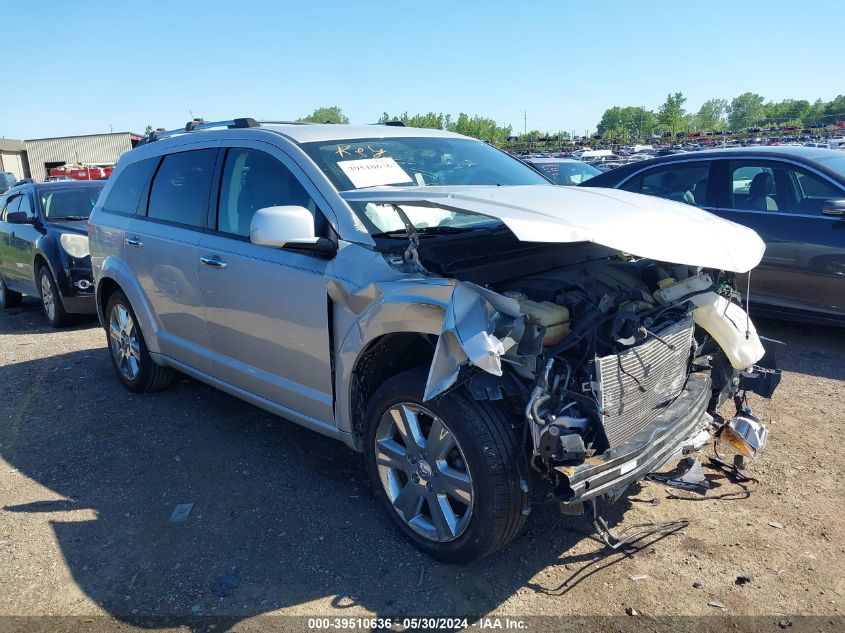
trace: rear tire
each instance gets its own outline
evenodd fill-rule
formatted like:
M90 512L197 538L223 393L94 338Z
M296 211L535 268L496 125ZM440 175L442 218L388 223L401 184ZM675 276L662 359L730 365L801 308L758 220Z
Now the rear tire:
M0 309L8 309L17 307L21 305L22 299L22 294L11 290L6 286L1 274L0 276Z
M526 519L523 509L528 501L527 491L523 491L519 454L520 444L518 434L511 428L514 416L496 403L475 400L464 388L456 388L430 401L421 401L428 374L425 368L416 368L390 378L371 396L364 427L364 458L375 496L403 535L418 548L438 560L451 563L465 563L479 559L507 545L518 533Z
M115 290L109 297L105 314L107 344L110 358L120 381L127 390L136 393L146 393L163 389L171 384L174 374L172 369L156 364L150 355L135 314L126 296L120 290Z
M50 326L57 328L65 327L70 321L70 317L65 310L57 285L49 269L46 265L42 264L38 271L38 287L41 294L42 306L46 318Z

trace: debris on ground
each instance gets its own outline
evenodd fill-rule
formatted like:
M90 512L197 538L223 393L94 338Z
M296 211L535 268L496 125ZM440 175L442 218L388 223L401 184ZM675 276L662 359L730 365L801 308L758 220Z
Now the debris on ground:
M653 473L647 476L648 479L664 484L668 486L697 493L704 496L710 488L710 484L705 476L700 459L696 458L688 458L681 460L675 470L667 473L657 474Z
M726 609L726 605L724 603L717 601L708 601L708 606L721 609Z
M771 521L767 524L771 527L778 529L784 529L784 525L778 522L774 521Z
M638 574L640 575L630 575L629 578L633 581L637 581L644 580L648 578L648 575L642 574Z
M640 614L637 610L632 607L627 607L626 610L627 615L632 616L637 616Z
M193 503L187 503L183 504L177 504L173 512L170 517L169 522L175 524L183 523L188 517L193 507Z
M754 579L754 574L751 572L746 572L741 574L736 577L735 584L738 585L744 585L752 583Z

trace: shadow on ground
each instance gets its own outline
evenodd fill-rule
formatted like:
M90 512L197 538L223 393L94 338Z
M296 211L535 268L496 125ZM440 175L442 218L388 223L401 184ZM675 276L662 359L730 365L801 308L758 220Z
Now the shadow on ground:
M278 418L187 378L166 391L140 397L124 391L114 377L104 349L94 349L0 367L0 398L15 398L19 405L0 429L0 453L14 468L58 495L2 508L7 513L47 513L63 556L78 586L110 615L137 623L140 616L184 617L187 624L195 613L243 618L328 597L339 613L358 604L379 615L486 614L522 587L540 570L555 564L583 564L588 561L560 556L590 533L586 520L561 516L553 505L537 506L527 527L512 547L477 564L462 567L439 564L418 553L398 535L374 502L360 456L341 444ZM179 525L168 522L176 504L193 503L188 519ZM616 504L607 517L614 525L628 505Z
M845 328L760 318L755 318L754 322L760 335L784 342L789 349L779 352L778 365L783 370L835 380L845 380L845 365L840 361L845 355Z

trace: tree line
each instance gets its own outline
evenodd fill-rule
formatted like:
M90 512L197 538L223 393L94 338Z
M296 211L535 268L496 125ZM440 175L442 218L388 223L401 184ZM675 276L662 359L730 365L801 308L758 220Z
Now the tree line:
M719 133L730 131L738 133L757 128L793 126L797 128L822 127L845 119L845 95L840 95L829 101L819 99L815 101L787 99L778 102L768 101L758 93L746 92L730 100L715 98L706 100L697 111L688 111L685 107L687 99L682 92L668 93L666 100L656 111L638 106L614 106L606 110L597 125L597 133L600 137L628 142L649 138L656 134L701 131ZM378 122L400 121L407 126L447 130L502 145L508 141L565 140L571 136L565 131L545 131L535 130L514 136L511 125L504 126L489 117L460 113L457 117L441 112L390 114L385 112L379 117ZM348 123L349 119L338 106L320 107L298 121L321 123Z
M421 114L411 114L407 112L393 115L385 112L378 118L378 123L401 121L405 126L446 130L498 144L504 143L511 134L512 130L511 126L500 126L493 119L477 115L471 116L465 113L460 113L455 119L449 114L432 112ZM299 119L300 122L327 123L348 123L349 119L338 106L317 108L313 113Z
M697 131L708 132L744 132L750 129L772 127L790 127L801 128L826 126L845 118L845 94L826 102L820 99L815 101L788 99L778 102L765 100L763 96L748 91L730 100L715 98L705 101L697 112L688 111L684 108L687 98L680 92L668 94L665 102L655 111L637 106L613 107L606 110L597 126L597 131L601 136L623 139L645 138L656 133L672 133Z

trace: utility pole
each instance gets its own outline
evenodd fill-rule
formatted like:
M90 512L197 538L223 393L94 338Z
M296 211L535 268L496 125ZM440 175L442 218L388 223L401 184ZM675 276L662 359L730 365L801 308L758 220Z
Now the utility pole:
M524 113L524 136L527 136L527 110L525 110Z

